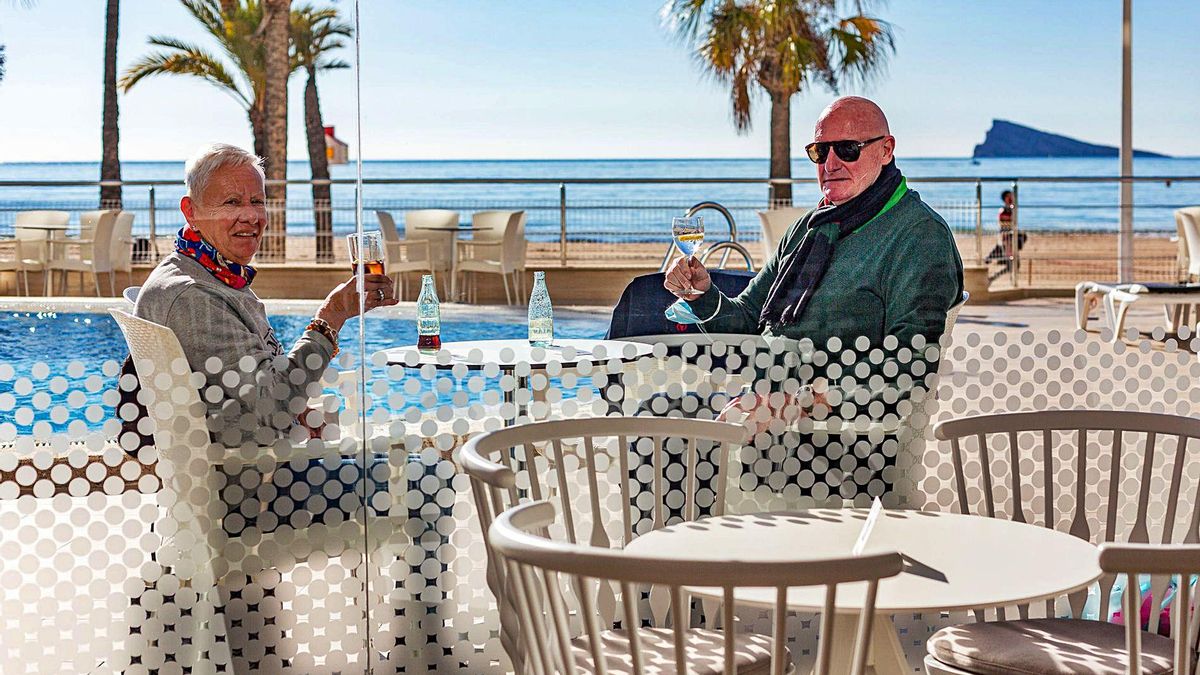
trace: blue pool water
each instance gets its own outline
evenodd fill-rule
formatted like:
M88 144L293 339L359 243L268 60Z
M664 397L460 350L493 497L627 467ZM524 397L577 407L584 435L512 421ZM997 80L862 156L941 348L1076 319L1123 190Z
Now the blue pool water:
M65 431L73 421L81 421L94 430L114 415L111 396L105 401L105 392L116 390L115 368L104 369L105 362L122 362L128 353L124 338L114 320L106 313L40 313L11 311L0 314L0 425L15 425L17 434L29 434L37 423L48 424L56 432ZM528 333L524 322L451 320L442 322L442 341L525 338ZM366 354L415 342L416 332L414 320L369 317L366 322ZM600 338L608 327L605 317L557 317L554 334L563 338ZM286 349L299 337L311 318L307 315L273 315L268 318ZM343 348L353 349L358 330L358 319L352 319L342 329ZM403 392L402 382L391 382L393 390ZM420 395L406 396L415 404Z

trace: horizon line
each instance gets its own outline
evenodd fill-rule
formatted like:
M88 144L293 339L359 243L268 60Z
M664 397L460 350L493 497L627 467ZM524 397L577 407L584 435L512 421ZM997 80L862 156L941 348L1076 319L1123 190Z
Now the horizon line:
M594 157L590 158L471 158L437 159L426 158L412 159L380 158L362 159L363 163L466 163L485 162L508 163L535 162L607 162L620 161L624 162L693 161L769 161L769 157ZM976 161L1054 159L1068 160L1091 159L1119 159L1116 157L1066 156L1061 157L1047 156L984 157L960 156L898 156L897 160L947 160ZM99 164L101 159L88 160L56 160L0 161L0 166L50 164ZM122 159L120 164L185 163L188 159ZM1161 157L1135 157L1135 159L1171 160L1176 159L1200 159L1200 155L1173 155ZM309 159L289 159L288 163L308 164ZM793 161L808 159L799 154Z

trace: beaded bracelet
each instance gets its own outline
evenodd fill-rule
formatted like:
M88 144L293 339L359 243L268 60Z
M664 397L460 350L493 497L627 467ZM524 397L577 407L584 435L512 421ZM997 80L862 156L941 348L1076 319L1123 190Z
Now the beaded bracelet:
M333 350L330 358L335 356L339 353L338 338L337 332L333 330L330 324L322 318L313 318L307 329L316 331L327 338L333 344Z

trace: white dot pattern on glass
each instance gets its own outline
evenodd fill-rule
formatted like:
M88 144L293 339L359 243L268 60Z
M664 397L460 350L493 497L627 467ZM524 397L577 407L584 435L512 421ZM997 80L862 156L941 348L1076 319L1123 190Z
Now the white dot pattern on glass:
M515 421L622 414L711 418L746 385L780 407L812 395L802 387L819 378L826 405L798 421L772 420L726 463L734 475L726 506L736 512L831 504L864 504L881 495L887 505L956 511L958 502L947 444L932 441L932 422L979 413L1076 407L1130 409L1194 416L1200 407L1198 340L1108 345L1092 334L1050 332L991 335L962 331L956 343L930 346L845 340L832 352L801 343L741 341L696 345L627 360L599 352L571 367L552 363L544 372L486 364L477 370L443 357L441 367L386 363L386 356L370 355L364 404L360 405L355 355L343 353L305 400L283 401L255 387L255 369L206 364L204 370L230 380L211 387L180 358L138 364L147 419L117 393L120 362L66 360L0 369L0 663L26 663L36 672L87 672L102 667L125 672L362 671L369 660L381 673L411 668L462 673L501 672L505 658L469 481L455 459L465 439ZM605 514L631 513L639 533L653 526L654 444L631 439L631 447L601 446L596 468L609 491L598 503ZM693 466L668 462L662 469L666 518L680 519L693 479L700 513L714 507L716 458L707 449ZM568 489L579 514L588 512L587 468L579 445L563 447L562 473L542 455L526 458L517 489L530 490L530 465L546 488ZM1018 440L1020 473L1033 484L1052 483L1058 520L1075 511L1069 438L1050 448L1058 473L1047 478L1033 439ZM941 616L896 616L895 622L914 667L936 627L967 619L963 612ZM309 405L329 418L324 441L267 433L263 419L285 429ZM1089 467L1085 512L1095 528L1109 483L1103 450ZM793 653L802 664L815 657L816 624L809 615L789 616ZM252 391L253 406L214 423L205 418L206 403L226 402L230 391ZM136 434L117 441L119 417L156 442L140 449ZM1002 442L989 467L994 476L1008 475L1008 447ZM1137 476L1127 469L1115 491L1128 498L1137 495ZM1146 516L1151 530L1167 517L1165 503L1152 502ZM767 614L745 609L746 626L769 627ZM1200 482L1200 464L1183 465L1185 481ZM1154 466L1151 480L1165 484L1173 467ZM664 457L680 457L683 446L668 440ZM967 480L979 481L981 466L967 462ZM624 480L632 489L627 503L615 489ZM1003 502L1012 491L1001 483L993 496ZM628 453L630 476L621 474L621 453ZM1173 458L1170 443L1159 443L1158 455ZM1034 493L1030 509L1041 510L1046 499ZM982 501L982 490L973 486L967 498ZM227 444L234 431L248 442Z

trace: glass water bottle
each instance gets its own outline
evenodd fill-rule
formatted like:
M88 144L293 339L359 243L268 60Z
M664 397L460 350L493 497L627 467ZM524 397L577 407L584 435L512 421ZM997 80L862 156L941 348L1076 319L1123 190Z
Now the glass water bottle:
M553 311L551 301L545 281L545 273L537 270L534 274L534 281L528 307L529 342L534 347L549 347L553 341Z
M421 291L418 298L417 309L418 348L422 351L430 351L435 352L441 348L440 331L440 307L432 275L423 275Z

